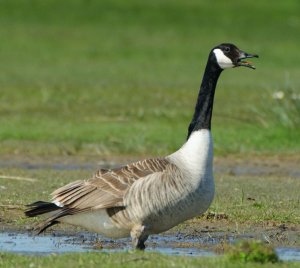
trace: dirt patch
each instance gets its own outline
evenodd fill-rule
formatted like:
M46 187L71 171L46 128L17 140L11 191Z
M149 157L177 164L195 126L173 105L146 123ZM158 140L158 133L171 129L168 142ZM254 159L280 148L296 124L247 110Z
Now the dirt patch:
M219 174L228 174L236 176L243 175L259 176L294 177L300 178L300 154L293 154L295 155L283 156L278 155L270 156L246 156L240 157L236 156L222 157L215 157L214 162L215 172Z
M167 234L173 234L179 233L187 237L195 238L200 237L203 245L218 251L222 251L222 244L243 239L248 239L261 240L274 246L283 246L300 247L300 226L293 224L280 224L269 221L262 224L245 223L243 224L235 224L230 222L225 219L220 219L207 220L205 216L200 219L195 218L180 225L167 232Z
M284 176L300 178L300 154L296 154L292 155L258 156L253 155L249 156L239 156L237 155L225 157L215 157L214 162L214 170L215 174L228 174L236 176L248 175L255 176ZM75 170L84 169L94 171L99 168L112 168L145 158L149 158L149 156L141 157L137 158L130 156L100 158L99 156L89 155L67 156L51 156L51 160L45 156L38 156L18 155L0 155L0 168L7 168L36 169L70 170Z

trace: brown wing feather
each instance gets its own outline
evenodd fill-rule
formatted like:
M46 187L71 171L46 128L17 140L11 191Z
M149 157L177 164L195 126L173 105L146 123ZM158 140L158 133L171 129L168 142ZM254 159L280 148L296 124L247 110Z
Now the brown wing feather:
M165 158L158 158L154 159L149 159L129 164L120 168L111 170L99 170L91 179L84 181L76 181L58 189L52 193L53 199L54 202L58 202L65 208L71 209L76 209L76 212L84 211L88 209L94 209L118 207L124 206L123 199L125 193L135 181L154 173L163 171L170 164Z

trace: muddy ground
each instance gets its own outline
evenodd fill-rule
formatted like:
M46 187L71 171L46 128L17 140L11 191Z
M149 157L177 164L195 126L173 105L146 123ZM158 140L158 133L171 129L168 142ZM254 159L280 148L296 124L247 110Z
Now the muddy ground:
M223 254L230 244L246 239L261 240L275 248L281 260L300 260L300 227L295 225L251 226L234 226L230 224L224 219L216 219L200 220L194 219L172 229L162 234L150 236L146 243L147 251L151 251L158 252L169 255L192 256L210 256ZM68 226L60 226L51 229L37 237L29 225L16 228L8 224L1 226L0 237L0 251L6 251L30 255L44 255L71 252L89 252L94 251L111 253L132 250L130 238L116 240L105 238L100 235L87 232L81 229Z
M256 156L251 155L247 156L241 156L237 155L226 157L214 157L214 172L217 174L228 174L236 176L242 175L263 176L293 177L300 178L300 152L299 154L266 156L262 155ZM109 157L105 158L92 155L84 155L76 156L72 155L62 156L39 156L21 155L18 154L14 155L0 155L0 168L44 169L65 170L87 169L93 171L100 167L105 168L112 168L144 158L150 157L148 156L136 158L123 156L121 157Z

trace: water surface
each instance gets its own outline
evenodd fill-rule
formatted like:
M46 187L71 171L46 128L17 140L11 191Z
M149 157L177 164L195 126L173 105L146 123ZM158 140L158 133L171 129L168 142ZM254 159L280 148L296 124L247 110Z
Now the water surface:
M130 239L125 239L113 240L104 238L99 235L97 235L86 233L81 233L77 235L68 235L60 234L33 236L26 233L12 233L4 232L0 234L0 251L8 252L27 255L43 255L69 253L82 252L105 252L110 253L131 251L131 246ZM186 237L182 235L153 235L147 242L147 247L146 251L157 252L169 255L188 256L195 256L199 257L208 256L217 256L213 251L201 248L202 242L207 243L216 244L220 242L218 238L215 238L210 241L205 241L201 239L193 237ZM300 261L300 248L296 248L278 247L276 251L280 259L284 261ZM227 242L231 243L234 242L233 238L227 237Z

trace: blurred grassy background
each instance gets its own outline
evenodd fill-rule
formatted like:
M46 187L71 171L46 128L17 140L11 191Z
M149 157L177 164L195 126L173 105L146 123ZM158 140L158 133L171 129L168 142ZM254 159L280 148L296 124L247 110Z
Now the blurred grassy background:
M213 119L213 130L216 154L293 154L299 152L300 146L300 52L300 2L296 0L276 1L220 1L178 0L174 1L102 0L42 0L0 0L0 154L14 153L47 154L78 154L83 153L107 155L154 155L170 153L178 148L185 140L188 124L192 115L208 53L212 47L222 42L232 42L247 52L258 53L261 57L255 63L257 71L244 68L224 71L217 88ZM283 97L271 97L277 92L283 93Z

